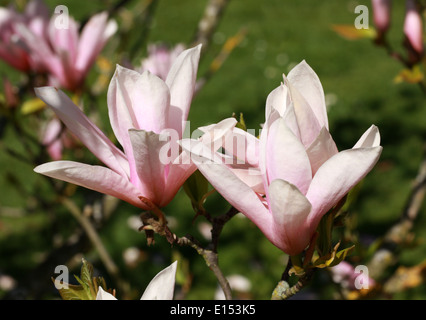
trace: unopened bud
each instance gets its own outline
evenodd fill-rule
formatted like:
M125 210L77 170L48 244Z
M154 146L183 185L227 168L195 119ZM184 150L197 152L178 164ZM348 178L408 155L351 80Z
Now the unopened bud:
M389 29L391 20L391 11L392 1L390 0L372 0L373 13L374 23L376 27L376 28L380 34L383 34Z
M404 33L408 42L408 43L415 52L420 55L423 53L423 42L422 35L423 31L422 18L418 8L416 4L416 1L412 0L406 0L406 14L404 24Z

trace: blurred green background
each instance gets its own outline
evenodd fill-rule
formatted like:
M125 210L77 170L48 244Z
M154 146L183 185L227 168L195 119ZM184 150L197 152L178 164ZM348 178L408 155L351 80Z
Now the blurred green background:
M365 130L375 123L380 129L383 151L380 161L364 181L360 194L349 213L351 226L363 242L358 246L363 247L382 236L400 217L422 159L426 134L426 97L416 84L395 83L394 78L404 67L388 56L385 50L374 45L370 39L350 41L339 36L331 27L335 24L352 24L356 17L354 7L362 3L370 8L370 1L348 1L230 0L199 68L199 76L203 76L227 39L244 29L246 36L193 100L189 116L192 131L199 126L217 122L236 113L243 113L248 128L258 129L264 120L264 106L267 95L280 84L283 75L304 58L315 71L322 82L329 108L330 131L340 151L351 148ZM21 143L23 138L2 116L0 153L0 275L10 275L16 282L16 288L9 292L0 289L0 298L50 299L59 297L50 279L55 276L54 267L59 264L69 265L71 273L79 274L81 256L93 263L97 272L105 277L110 287L114 286L97 253L87 241L76 247L66 244L82 236L81 228L66 208L59 204L53 206L55 195L48 178L33 173L33 167L4 150L12 150L21 155L37 154L37 149L31 150ZM147 246L145 234L132 229L129 224L140 212L126 203L120 203L109 218L103 221L99 233L108 251L120 269L121 277L131 284L133 297L137 299L153 276L178 256L182 268L179 272L178 283L180 289L184 279L191 281L185 299L213 299L217 286L216 280L199 255L192 248L172 247L162 238L157 237L155 246ZM129 1L115 17L119 25L119 31L102 52L112 65L123 62L123 52L135 50L130 62L135 63L145 56L147 44L161 41L173 45L180 43L190 45L207 2L203 0L159 0L154 9L149 29L144 30L136 24L141 15L142 1ZM265 238L247 219L236 216L225 226L219 245L219 262L225 275L239 274L251 280L251 290L242 297L261 299L269 298L285 267L286 256L268 242ZM182 236L189 233L203 240L200 228L206 220L200 216L192 223L194 215L189 199L182 190L165 210L175 234ZM426 208L423 203L414 228L416 244L403 249L399 263L410 268L425 262ZM45 1L51 9L60 4L68 6L70 15L81 21L98 11L109 8L118 1L54 1ZM335 287L326 271L317 274L312 284L299 297L323 299L335 298ZM397 50L401 50L404 3L395 1L392 13L392 26L388 34L390 42ZM104 132L112 133L107 119L106 89L92 101L84 101L92 108L98 108ZM80 206L100 200L100 195L82 188L71 189L73 198ZM17 112L16 118L30 134L37 138L37 121L44 114L24 115ZM425 284L396 293L390 298L413 299L426 299ZM207 200L206 207L214 214L226 213L226 203L215 193ZM17 84L26 77L0 61L1 74ZM88 86L96 80L100 71L94 66L87 82ZM124 253L135 253L138 258L131 264L125 262ZM130 17L136 20L130 28L126 29ZM69 152L64 156L71 160L75 155ZM370 9L370 24L373 28L372 13ZM27 95L20 98L24 101L32 96ZM146 32L147 37L142 39L141 32ZM86 155L89 162L96 160ZM0 1L3 7L9 1Z

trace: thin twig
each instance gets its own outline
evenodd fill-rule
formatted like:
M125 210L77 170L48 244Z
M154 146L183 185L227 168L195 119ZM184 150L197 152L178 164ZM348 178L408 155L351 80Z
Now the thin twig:
M236 208L232 207L228 210L228 212L220 216L212 218L211 222L213 226L211 231L212 235L212 239L213 251L217 253L217 249L218 245L219 237L222 231L225 224L233 217L239 212Z
M129 286L120 276L119 269L109 254L104 245L96 230L93 225L88 218L73 201L65 197L61 198L62 203L69 211L79 223L87 235L93 245L96 249L98 253L100 258L108 272L115 281L119 288L120 292L127 292Z
M293 296L299 292L301 290L308 284L309 284L312 278L313 273L315 269L311 269L306 272L306 273L299 277L297 283L290 287L287 281L283 280L280 281L274 290L272 295L271 300L285 300Z
M204 53L207 49L211 40L211 38L219 23L224 11L226 7L230 0L209 0L206 6L202 17L199 22L195 37L193 42L196 44L203 44L202 50Z
M219 266L218 258L218 254L212 250L206 249L201 246L193 237L189 236L178 238L177 236L175 243L182 246L189 246L195 249L199 255L201 255L205 261L207 266L210 268L216 277L225 295L226 300L232 300L232 291L228 281L221 270Z
M380 248L374 254L368 265L370 271L370 275L373 279L381 276L387 268L396 263L396 259L397 253L396 248L407 239L411 231L424 200L426 193L426 155L425 155L420 165L419 170L412 189L405 206L401 214L399 221L391 227L384 237Z

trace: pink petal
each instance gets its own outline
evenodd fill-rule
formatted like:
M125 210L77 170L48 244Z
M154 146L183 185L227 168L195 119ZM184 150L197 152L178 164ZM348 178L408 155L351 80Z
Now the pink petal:
M258 166L259 150L259 139L254 135L250 133L239 128L236 127L225 136L224 143L223 147L228 153L233 155L238 163L243 164L249 164L254 166Z
M92 65L110 37L116 32L117 26L113 21L107 22L108 16L107 12L101 12L101 13L94 15L87 23L84 27L81 33L78 49L78 54L76 62L76 69L80 72L86 73Z
M227 165L230 169L235 175L255 192L261 194L265 194L264 186L263 181L263 176L258 168L251 166L247 164L242 164L240 165Z
M327 129L323 127L318 136L312 144L308 147L306 151L308 155L311 165L312 171L313 176L317 171L327 160L339 152L334 141Z
M380 136L378 128L374 125L372 125L361 137L358 141L354 146L353 149L357 148L361 148L376 147L380 145Z
M170 100L170 94L169 89L163 80L148 71L142 73L132 89L131 94L132 105L138 125L138 129L159 133L168 127L168 121L167 116L169 112Z
M377 147L352 149L343 151L335 155L323 164L319 169L314 177L306 195L313 207L312 213L309 218L309 222L312 230L315 229L322 216L335 205L372 169L378 160L382 150L382 146Z
M166 181L165 191L162 197L162 199L159 205L160 207L168 204L174 197L184 183L191 175L191 174L195 172L197 168L190 160L183 160L181 156L175 164L171 164L168 168L168 172L167 176ZM186 152L183 154L187 155Z
M413 0L406 0L406 14L403 27L405 35L411 45L415 51L419 54L423 53L423 24L422 15L419 11L417 1Z
M324 94L323 88L319 78L312 68L304 60L293 68L289 73L287 77L292 86L299 91L311 108L316 117L321 127L323 126L328 129L328 120Z
M132 93L140 76L138 72L117 65L116 70L111 80L107 95L109 117L113 131L118 141L122 146L129 162L130 180L133 184L139 188L141 188L140 181L136 170L133 152L133 148L130 140L129 133L129 129L139 129L137 120L132 105Z
M26 17L26 18L33 19L39 17L44 18L42 19L48 20L50 15L49 10L49 9L42 0L33 0L29 1L25 8L25 12L24 13Z
M237 177L226 165L221 162L221 158L216 156L211 152L210 148L199 141L187 139L181 141L182 146L187 152L191 152L191 157L200 171L218 192L234 207L250 219L264 232L267 237L272 237L271 231L272 225L272 217L257 194L248 186Z
M97 158L123 177L127 177L129 170L127 160L125 156L105 135L96 125L92 123L76 105L61 91L53 87L43 87L39 88L35 88L35 92L38 97L51 107L57 115L74 135L78 137Z
M373 13L374 23L376 27L380 32L384 32L389 28L391 19L391 11L392 3L391 5L392 0L372 0Z
M180 153L180 149L173 150L173 148L179 148L178 140L180 135L175 131L171 130L173 134L171 139L168 143L167 148L163 149L167 155L164 158L164 163L171 163L165 167L166 175L166 191L163 197L162 203L169 203L171 200L185 181L197 168L191 160L191 156L188 152L184 151ZM237 122L234 118L228 118L218 122L220 123L210 125L203 128L204 132L203 136L200 137L199 141L203 143L211 151L215 151L222 146L222 140L228 133L228 132L234 128ZM168 154L175 155L168 158Z
M116 197L144 210L148 209L139 199L140 192L125 178L106 167L89 165L71 161L54 161L37 166L34 171L38 173L84 187L95 191Z
M50 157L54 160L61 160L62 156L63 145L61 139L63 133L62 131L62 127L61 123L59 119L55 117L50 120L46 126L43 133L42 140L43 145L47 148L47 151Z
M289 89L291 97L291 101L293 102L294 110L296 116L300 134L300 138L306 148L315 140L319 133L322 127L317 116L313 111L311 107L308 102L298 89L298 88L293 85L288 79L284 77L284 83Z
M310 203L305 196L301 193L297 187L281 179L277 179L272 181L269 187L270 210L273 216L274 221L275 239L275 245L290 255L296 255L305 249L309 243L312 235L307 222L307 219L312 207Z
M265 119L268 119L270 114L273 109L277 110L282 117L287 107L290 103L290 96L288 90L288 88L282 84L281 85L272 91L270 93L267 98L266 102L265 115Z
M132 106L132 100L131 96L133 91L140 76L139 72L116 65L116 70L110 82L107 95L109 117L113 131L117 139L126 151L129 149L130 143L128 135L128 130L133 128L140 129Z
M175 284L175 280L177 265L177 261L171 264L171 265L160 272L151 280L141 298L141 300L173 300L174 290Z
M139 178L139 182L138 187L141 189L144 196L159 206L165 193L165 164L163 164L160 158L161 149L166 145L168 139L164 139L159 135L155 133L142 130L129 129L129 134L132 145L136 171Z
M184 122L187 120L190 106L193 96L197 74L199 59L200 59L201 45L195 47L184 51L177 57L170 70L166 79L166 83L170 89L170 96L171 96L169 116L168 122L170 127L178 131L182 136Z
M311 167L308 156L303 145L301 143L288 128L285 123L284 119L280 118L273 122L270 126L267 139L266 162L268 181L270 182L276 179L281 179L289 182L297 186L302 193L306 194L310 184L312 177Z
M68 23L68 29L60 29L56 27L55 23L55 19L51 20L48 28L49 36L50 43L54 44L53 49L57 54L63 51L67 52L70 60L70 63L73 67L76 60L77 55L78 43L78 25L74 19L70 16Z

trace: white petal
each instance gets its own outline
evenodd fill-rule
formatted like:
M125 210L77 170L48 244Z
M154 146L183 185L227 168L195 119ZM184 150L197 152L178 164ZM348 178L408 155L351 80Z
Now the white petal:
M171 265L160 272L153 278L147 287L140 300L173 300L174 291L175 283L175 278L177 266L177 261L171 264Z
M290 255L294 255L299 253L308 245L312 235L310 231L307 219L312 207L307 198L299 191L297 187L281 179L277 179L272 181L269 187L270 211L272 212L275 224L276 237L282 239L281 249Z
M96 300L117 300L113 295L103 290L102 287L99 286L98 291L96 298Z
M328 120L325 100L323 88L321 84L320 80L317 75L311 67L304 60L293 68L289 73L287 77L291 83L301 94L308 103L316 116L320 125L326 127L328 130Z

